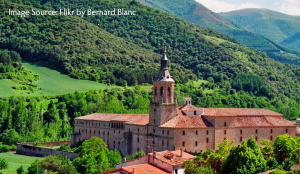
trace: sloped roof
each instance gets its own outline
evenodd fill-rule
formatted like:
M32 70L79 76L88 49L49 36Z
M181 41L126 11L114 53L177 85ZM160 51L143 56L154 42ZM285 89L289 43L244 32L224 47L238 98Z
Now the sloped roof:
M178 108L182 111L204 111L203 117L204 116L283 116L282 114L266 109L248 108L198 108L192 105L184 105Z
M75 118L77 120L85 120L104 121L116 121L125 122L125 124L126 124L145 125L149 123L149 114L121 114L103 113L94 113L92 114Z
M103 173L104 174L117 174L121 172L122 171L126 172L130 174L162 174L172 174L150 164L139 164L141 165L136 165L124 167L118 169ZM133 168L135 168L135 172L133 172Z
M182 152L182 156L180 156L180 150L174 151L166 151L168 150L160 152L154 152L156 153L155 157L160 160L174 166L181 166L184 162L184 161L188 160L193 159L196 157L185 152ZM153 156L153 153L152 153L147 154Z
M167 128L202 128L213 127L213 125L201 116L187 116L180 115L173 117L173 118L161 125L160 126L160 127Z
M278 118L269 116L243 116L241 117L236 117L236 127L265 127L282 126L295 126L298 124L282 118Z

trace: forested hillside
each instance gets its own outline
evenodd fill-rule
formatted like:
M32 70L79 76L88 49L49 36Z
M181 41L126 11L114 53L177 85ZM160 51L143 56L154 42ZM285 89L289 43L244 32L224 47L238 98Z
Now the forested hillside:
M243 10L231 11L233 12L220 13L221 16L249 29L278 43L287 47L295 50L299 52L300 50L299 44L300 42L299 36L300 18L299 16L293 16L273 11L266 9L241 9Z
M137 15L133 16L121 17L111 15L109 16L89 16L84 19L98 25L102 28L116 36L121 37L127 41L139 46L161 54L161 47L164 41L167 43L168 55L171 61L179 64L185 68L191 70L200 78L206 79L210 77L216 82L223 80L231 80L239 73L253 73L258 75L263 78L267 85L275 95L296 96L298 95L299 76L298 75L300 69L296 66L283 64L275 61L269 58L264 54L235 43L227 36L215 31L192 24L179 18L152 8L144 6L135 1L124 1L118 0L114 1L106 0L101 1L74 1L71 3L64 1L59 3L52 1L44 2L42 7L46 9L56 9L67 7L73 9L79 8L82 9L112 9L116 6L120 8L135 10ZM212 38L218 38L218 41L213 41ZM190 75L182 73L181 75ZM117 66L116 62L113 66ZM117 69L114 74L118 72ZM128 60L136 61L131 59Z
M30 10L32 7L5 2L0 8L3 13L0 14L1 20L0 31L1 29L0 48L16 51L21 56L23 60L32 61L45 61L60 71L68 74L72 77L80 79L88 79L104 83L122 85L126 83L133 86L136 83L151 83L153 77L156 73L160 56L152 51L142 48L123 39L115 36L86 21L74 16L70 17L66 16L29 16L24 18L14 15L8 15L7 9ZM174 78L178 81L183 82L194 78L193 73L177 64L172 64L172 70Z
M41 8L50 9L57 9L65 7L73 9L79 8L84 9L112 9L116 7L137 11L135 16L90 16L82 18L75 16L30 16L23 18L15 16L10 16L5 13L1 13L1 31L0 46L7 54L16 56L29 61L46 61L60 70L76 78L87 79L113 84L130 85L136 83L151 83L153 75L158 72L160 55L163 43L166 42L168 58L171 62L170 69L177 82L186 82L190 79L207 79L198 85L177 83L175 95L181 105L183 96L192 96L194 105L204 107L242 107L267 108L284 114L286 118L293 119L299 117L300 109L299 103L300 99L300 68L294 65L284 64L268 58L266 54L239 44L225 35L215 31L189 23L180 18L140 4L136 1L104 0L102 1L81 1L69 3L64 1L55 3L51 1L31 4ZM128 89L98 90L85 93L78 93L49 98L54 100L45 108L41 107L41 102L50 97L32 99L28 98L4 99L0 102L3 135L9 135L14 130L28 141L42 140L55 140L68 137L68 131L72 130L73 118L79 116L95 112L136 113L147 113L152 93L142 92L137 88L133 91ZM33 7L6 2L0 7L3 12L7 9L29 9ZM3 66L10 56L5 59L1 59ZM39 132L35 131L37 126L43 130ZM39 119L33 120L34 115Z
M286 48L271 40L263 36L266 35L259 35L244 27L238 23L234 23L229 20L225 19L218 14L215 13L210 10L194 0L137 0L140 2L149 6L162 10L180 17L190 22L219 31L235 39L240 43L245 45L249 47L252 47L260 51L266 52L269 57L282 62L287 63L295 64L300 65L300 57L299 53L290 49Z

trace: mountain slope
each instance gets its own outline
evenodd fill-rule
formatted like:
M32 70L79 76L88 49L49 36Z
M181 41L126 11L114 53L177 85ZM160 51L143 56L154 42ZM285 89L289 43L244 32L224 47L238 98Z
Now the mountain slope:
M178 71L178 76L187 79L195 74L200 78L212 80L217 83L234 79L239 74L245 74L250 73L260 76L264 81L274 96L285 96L297 98L300 91L300 68L296 66L279 63L267 57L265 53L258 52L236 43L227 36L215 31L195 25L167 13L144 6L133 0L129 1L118 0L112 1L108 0L98 1L86 1L73 1L72 3L65 1L58 2L54 1L43 2L42 8L49 9L59 9L65 7L73 9L79 8L84 9L112 9L117 7L136 11L137 15L124 17L112 16L90 16L82 18L97 25L116 36L122 38L129 43L135 43L131 46L139 46L161 54L161 46L165 40L167 44L168 56L172 62L171 69L176 70L174 62L193 72L185 71ZM107 64L118 68L122 68L118 62L114 64ZM118 69L112 69L113 74L119 75ZM79 35L68 39L81 39ZM144 66L139 68L144 71L148 69ZM126 59L129 60L135 61L135 59ZM100 52L99 56L104 55ZM123 61L123 58L118 60ZM128 55L124 53L124 56ZM89 60L88 64L91 64Z
M236 40L240 43L245 45L267 53L269 57L282 62L287 63L295 64L300 65L300 56L298 52L288 49L268 39L261 35L254 33L250 30L238 24L229 21L217 14L208 9L201 4L193 0L138 0L143 4L162 10L180 17L186 20L196 24L216 30L228 35Z
M241 9L243 10L231 11L233 12L220 13L221 16L247 28L276 42L283 45L295 50L300 51L300 46L296 42L290 41L289 38L299 32L300 22L300 16L293 16L273 11L266 9Z
M31 10L32 7L5 2L0 8L2 12L0 15L0 29L1 33L0 42L0 48L13 50L19 53L22 59L29 61L46 61L53 67L74 77L80 79L88 79L104 83L122 85L126 82L129 86L138 83L151 83L159 65L158 62L160 55L120 38L113 35L86 21L75 16L28 16L23 18L16 15L8 15L5 9L18 10ZM177 64L173 64L172 69L174 78L182 82L186 81L194 76L192 72L185 69Z

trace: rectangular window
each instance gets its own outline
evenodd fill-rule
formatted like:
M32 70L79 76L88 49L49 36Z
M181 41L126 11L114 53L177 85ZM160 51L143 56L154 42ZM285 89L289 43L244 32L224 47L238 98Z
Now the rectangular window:
M169 142L167 140L167 146L169 146Z
M240 137L240 142L242 142L242 137Z
M224 130L224 135L226 135L226 130Z
M258 131L256 128L256 133L257 135Z
M288 133L288 129L286 129L286 133Z
M194 111L194 115L197 115L196 111Z
M196 131L196 135L198 135L198 131Z
M153 133L155 133L155 129L153 129Z
M226 127L227 126L225 121L224 123L224 127Z
M273 130L271 128L270 133L273 133Z
M153 144L155 144L155 141L153 141Z
M242 130L240 130L240 134L242 134Z
M198 146L198 144L196 140L195 142L195 146Z
M257 142L258 139L256 135L255 139Z
M270 138L271 142L273 139L271 135Z
M162 146L164 146L164 140L162 140Z
M167 135L169 135L169 130L167 130Z
M183 146L185 146L185 142L183 140L182 145Z
M137 142L139 142L139 138L137 138Z
M206 138L206 142L209 143L209 138Z
M183 130L182 135L185 135L185 131L184 132Z
M141 151L139 150L141 149L137 148L137 152Z
M209 133L208 129L206 132L207 136Z
M164 130L162 130L162 135L164 135Z

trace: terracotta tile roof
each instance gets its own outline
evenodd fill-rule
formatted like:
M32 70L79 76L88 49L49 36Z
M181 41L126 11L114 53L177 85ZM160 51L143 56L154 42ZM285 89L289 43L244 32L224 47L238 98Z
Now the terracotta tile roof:
M204 116L283 116L282 114L266 109L248 108L198 108L192 105L184 105L180 107L179 106L179 110L184 111L204 111Z
M156 152L155 151L156 155L155 157L160 160L174 166L180 166L182 165L184 161L189 160L194 158L196 157L185 152L181 152L184 154L181 156L180 155L180 150L176 151L166 151L168 150L160 152ZM153 156L153 153L149 153L148 155Z
M169 128L202 128L213 127L213 125L201 116L187 116L180 115L173 117L173 118L161 125L160 126L160 127Z
M135 172L134 174L172 174L150 164L142 164L138 165L130 166L120 168L118 169L103 173L104 174L117 174L118 172L120 173L122 171L127 172L129 174L133 174L133 167L134 169L135 167Z
M236 117L236 127L257 127L282 126L295 126L298 124L282 118L278 118L269 116L243 116L241 117Z
M125 122L125 124L132 124L141 125L145 125L149 123L149 114L121 114L103 113L94 113L92 114L75 118L77 120L85 120L104 121L116 121Z
M183 151L182 154L182 158L186 159L187 160L194 159L195 157L195 156L190 154ZM174 151L170 151L174 154L180 156L180 151L182 150L178 150Z

